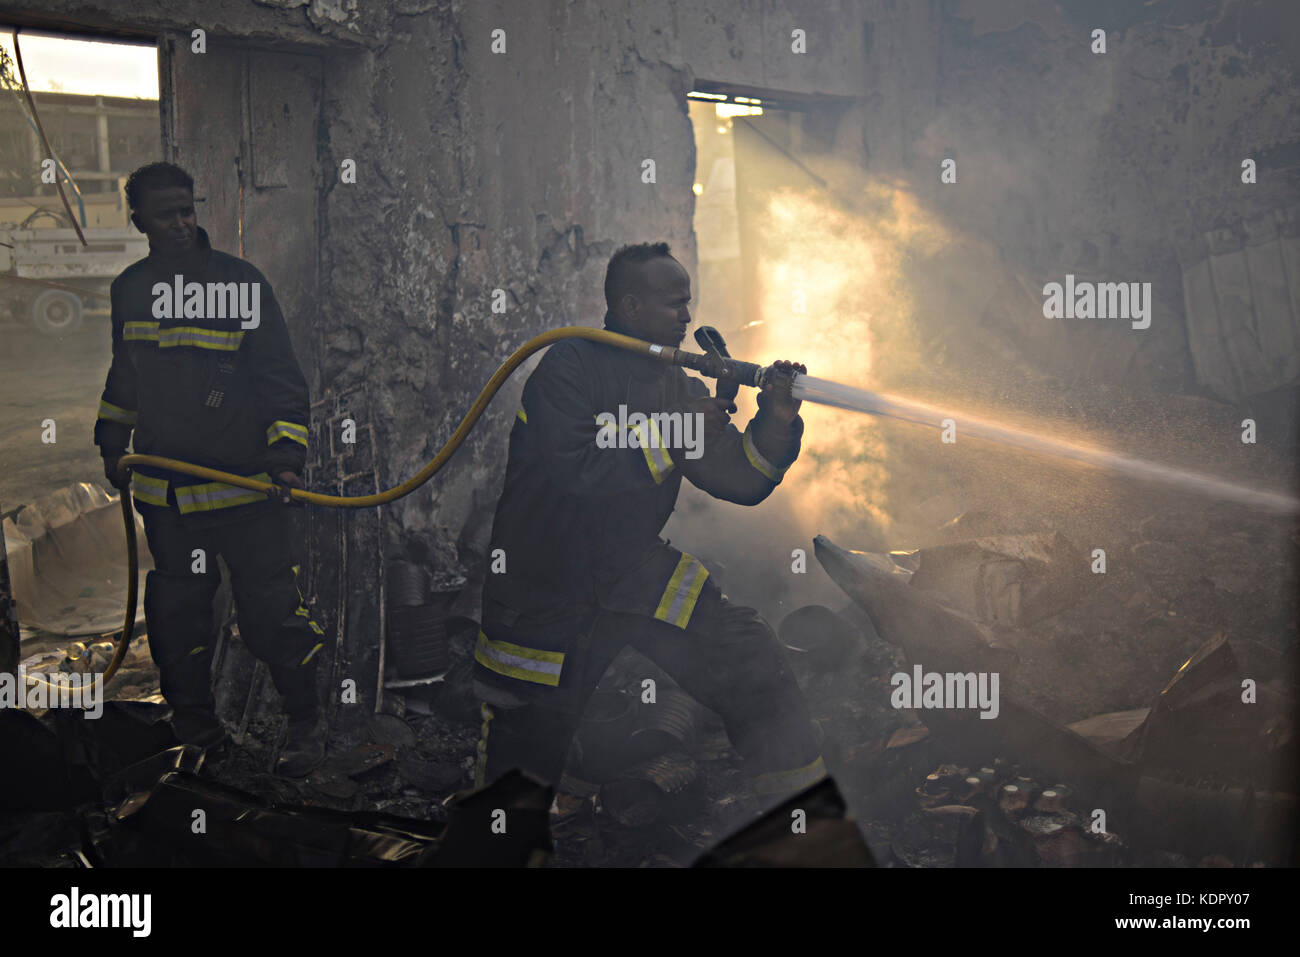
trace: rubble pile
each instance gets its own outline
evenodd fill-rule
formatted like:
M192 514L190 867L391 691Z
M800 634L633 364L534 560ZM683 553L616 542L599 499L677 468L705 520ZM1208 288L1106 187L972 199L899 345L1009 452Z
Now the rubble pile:
M1202 595L1166 570L1177 550L1157 545L1169 532L1154 518L1142 524L1138 567L1112 576L1089 574L1086 551L1058 535L984 535L905 552L870 554L816 539L817 558L852 601L843 607L804 606L779 622L779 634L805 696L833 779L771 810L754 798L720 720L652 663L627 649L605 674L580 723L563 777L554 792L518 775L504 777L490 799L470 792L480 717L471 679L474 629L457 627L447 640L444 676L386 689L381 713L333 724L326 763L302 781L273 775L284 724L267 709L245 709L229 747L200 756L173 738L144 636L134 642L97 722L64 710L0 713L0 766L24 768L0 794L9 821L0 831L0 861L58 866L137 864L309 864L321 866L453 866L489 856L503 866L773 866L825 864L937 867L1253 866L1296 863L1293 647L1279 641L1291 605L1259 594L1250 577L1209 565ZM897 682L915 673L997 673L1002 677L994 710L897 704ZM64 640L27 645L27 671L102 672L112 653L112 643ZM220 847L183 838L167 808L202 799L212 810ZM511 842L488 850L473 838L504 800L528 823ZM1128 628L1145 641L1100 669L1076 641L1087 630L1101 648ZM806 815L810 841L788 842L790 814Z
M1295 768L1293 645L1283 645L1290 600L1261 596L1251 614L1275 627L1229 640L1226 626L1240 610L1212 615L1209 601L1178 627L1197 644L1167 646L1178 651L1159 680L1147 679L1161 655L1144 651L1096 670L1051 652L1072 629L1118 627L1094 606L1117 587L1149 589L1111 609L1151 620L1144 603L1171 583L1167 565L1153 566L1153 577L1135 573L1099 588L1078 573L1089 560L1059 536L999 536L886 555L852 552L818 537L817 554L824 568L854 601L862 647L832 672L801 674L807 698L829 734L828 764L849 797L862 805L868 833L891 849L881 860L912 865L1075 866L1172 863L1295 864ZM1001 673L1000 705L990 721L961 706L900 710L879 720L890 677L922 665L928 673ZM1077 713L1100 703L1128 706L1119 711ZM1160 534L1153 519L1143 523L1145 535Z

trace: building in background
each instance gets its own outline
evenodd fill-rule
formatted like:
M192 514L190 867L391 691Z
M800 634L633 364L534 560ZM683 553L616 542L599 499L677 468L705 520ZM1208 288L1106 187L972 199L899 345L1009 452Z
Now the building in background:
M160 158L159 102L155 100L50 92L34 92L34 99L51 146L74 180L81 199L68 191L75 214L84 206L85 225L94 228L124 227L130 224L122 189L131 170ZM7 90L0 92L0 225L13 228L70 227L54 184L41 182L42 147L19 94Z

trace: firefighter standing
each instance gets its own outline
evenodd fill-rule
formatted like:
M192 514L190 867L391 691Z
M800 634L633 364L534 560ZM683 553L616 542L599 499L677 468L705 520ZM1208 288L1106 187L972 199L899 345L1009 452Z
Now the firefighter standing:
M673 366L605 344L568 339L551 347L526 383L510 437L505 485L495 515L483 601L483 625L475 650L475 687L484 703L475 782L482 786L515 766L556 784L585 702L615 655L628 643L664 669L690 694L721 716L731 740L752 770L755 795L772 798L805 788L826 775L808 711L773 632L754 610L733 604L722 594L701 562L664 542L658 535L673 510L683 476L718 499L755 506L770 494L799 453L803 424L790 391L790 373L804 367L784 362L759 396L759 410L743 434L729 423L730 401L709 397L706 385ZM664 345L679 346L690 322L690 276L661 243L624 247L613 256L605 276L606 329ZM598 416L618 416L622 404L628 413L702 413L706 427L701 453L692 458L683 448L613 447L597 442ZM637 433L658 432L651 419Z
M117 470L134 430L134 453L164 456L280 485L271 495L150 467L134 468L134 493L155 565L146 580L145 607L151 651L160 672L161 690L173 710L173 727L181 741L211 748L225 740L211 685L213 650L212 600L220 581L215 559L221 554L229 567L242 640L268 667L289 717L288 737L277 769L288 776L304 776L323 758L325 743L316 694L315 661L325 639L303 603L290 554L287 487L301 488L308 434L309 394L278 305L266 277L246 261L212 249L195 216L192 177L175 165L157 162L133 172L125 188L134 226L149 237L150 255L124 270L111 285L112 359L94 433L108 479L121 490L132 480Z

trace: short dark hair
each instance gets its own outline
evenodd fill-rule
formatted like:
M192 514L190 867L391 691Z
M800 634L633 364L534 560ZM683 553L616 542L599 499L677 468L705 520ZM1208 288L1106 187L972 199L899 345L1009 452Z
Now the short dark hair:
M652 259L663 257L671 257L670 246L665 242L625 245L617 250L608 263L604 283L604 292L607 308L611 313L615 310L618 300L630 290L636 271L634 267Z
M164 162L155 162L139 168L130 174L125 187L126 196L129 208L133 211L139 210L144 194L151 191L175 187L182 187L193 191L195 181L185 170L175 164Z

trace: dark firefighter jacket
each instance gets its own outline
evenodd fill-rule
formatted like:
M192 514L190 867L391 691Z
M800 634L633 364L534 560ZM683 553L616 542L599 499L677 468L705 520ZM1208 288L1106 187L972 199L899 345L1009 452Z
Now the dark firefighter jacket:
M284 320L269 283L251 263L211 248L206 232L199 228L200 264L184 274L183 284L199 283L204 292L202 308L191 308L189 317L159 318L160 283L175 286L175 271L151 256L132 264L111 285L112 361L100 404L94 439L104 457L123 454L134 432L133 452L168 457L270 482L279 470L302 472L308 439L309 396L306 382L294 355ZM214 524L241 517L267 500L262 493L153 467L135 467L133 478L134 499L141 509L174 507L197 523ZM244 329L238 308L233 308L228 283L259 283L257 327Z
M760 409L743 433L730 423L721 437L704 439L701 457L674 462L666 448L600 448L597 442L598 418L603 412L618 419L621 405L647 416L709 394L706 384L663 362L601 343L572 339L552 345L526 383L511 434L505 486L496 511L484 591L484 627L475 650L476 678L511 691L528 693L559 685L566 656L586 621L584 612L599 608L649 616L685 630L704 588L715 588L703 563L664 542L659 534L673 510L683 477L716 498L745 505L759 504L771 493L799 453L803 424L799 417L788 427L766 421L765 396L759 398ZM638 432L658 432L653 418ZM608 319L605 328L628 334Z

